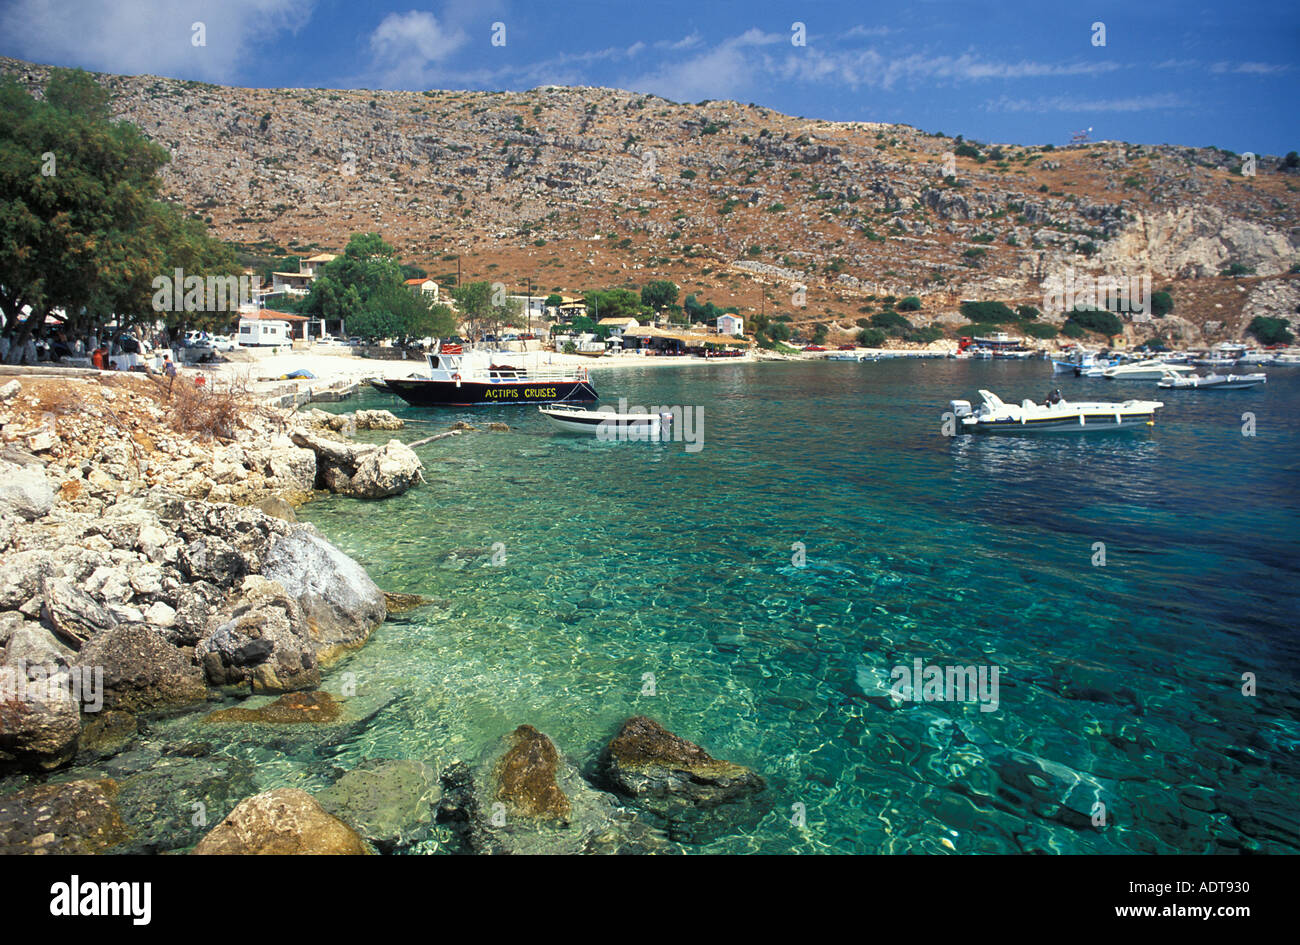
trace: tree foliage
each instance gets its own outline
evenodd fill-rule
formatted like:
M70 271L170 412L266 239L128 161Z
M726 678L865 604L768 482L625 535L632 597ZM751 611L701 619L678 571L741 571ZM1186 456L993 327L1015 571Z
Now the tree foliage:
M405 286L406 270L395 258L393 248L376 233L352 234L345 251L321 269L308 296L299 307L300 313L319 318L344 320L347 330L368 339L441 337L454 333L454 319L448 306L433 304L423 292Z
M1262 344L1270 345L1277 344L1291 344L1294 340L1294 336L1289 327L1288 323L1285 319L1265 316L1255 316L1245 330L1252 335Z
M62 327L74 338L98 333L112 320L123 326L162 320L172 327L229 321L231 313L155 312L153 280L182 268L186 277L237 275L240 271L231 249L209 237L203 223L161 199L158 172L169 159L166 150L148 141L134 124L110 119L109 94L85 72L55 69L39 101L9 76L0 81L0 252L0 330L18 346ZM33 315L20 321L25 306Z

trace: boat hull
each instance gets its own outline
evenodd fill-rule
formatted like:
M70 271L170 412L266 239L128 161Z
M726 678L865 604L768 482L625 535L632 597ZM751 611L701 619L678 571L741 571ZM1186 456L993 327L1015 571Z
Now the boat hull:
M1145 429L1153 422L1155 413L1151 411L1123 413L1082 413L1082 424L1078 415L1065 418L1050 417L1046 418L1033 418L1022 421L1010 419L992 420L977 420L965 424L967 432L1011 433L1016 434L1046 432L1096 432L1122 430L1135 431Z
M424 407L452 407L506 404L526 405L565 402L572 403L597 401L598 395L590 381L577 380L563 381L532 381L528 380L493 382L464 381L460 383L413 378L404 378L371 382L376 388L394 394L413 406Z
M550 412L543 410L542 414L554 428L567 434L593 436L599 439L623 441L646 441L658 439L663 429L663 420L660 416L640 415L622 415L608 411L590 411L582 413Z

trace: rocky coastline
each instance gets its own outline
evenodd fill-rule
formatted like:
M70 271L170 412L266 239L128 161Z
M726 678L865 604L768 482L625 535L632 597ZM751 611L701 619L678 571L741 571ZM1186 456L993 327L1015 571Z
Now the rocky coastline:
M204 395L238 409L211 416L175 400L152 378L106 375L99 378L23 377L0 396L0 853L397 853L414 851L439 829L442 850L473 853L671 853L763 812L761 775L718 759L646 718L628 719L600 756L580 765L533 726L523 723L473 761L370 758L335 772L331 784L313 794L292 787L258 792L254 764L215 753L207 742L145 743L144 735L171 718L196 718L213 733L238 725L269 746L339 744L355 736L396 697L383 691L356 697L322 689L323 673L358 647L392 614L428 605L412 595L387 594L312 525L296 521L295 507L323 490L374 502L422 483L422 464L408 444L353 441L356 430L398 431L404 422L385 411L274 411L234 392Z

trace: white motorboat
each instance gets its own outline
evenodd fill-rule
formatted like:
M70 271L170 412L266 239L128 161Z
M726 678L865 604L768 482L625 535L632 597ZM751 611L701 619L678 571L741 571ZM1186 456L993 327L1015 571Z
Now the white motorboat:
M1290 353L1281 353L1273 356L1270 362L1270 366L1278 366L1289 367L1300 366L1300 354Z
M567 434L592 435L601 440L618 441L644 441L657 440L672 421L671 413L619 413L609 408L594 410L561 406L549 407L539 405L538 410L551 424Z
M1102 376L1111 380L1160 380L1168 373L1185 374L1192 373L1193 368L1187 365L1174 364L1158 359L1146 360L1112 366L1102 371Z
M1132 400L1121 402L1068 402L1055 391L1045 404L1026 399L1019 405L1007 404L990 391L981 389L979 393L983 401L978 410L973 412L969 401L955 400L950 402L951 412L961 425L962 432L1094 431L1122 429L1140 429L1153 423L1155 411L1165 405L1158 401Z
M1247 389L1266 383L1266 374L1260 373L1237 375L1232 374L1222 375L1218 374L1200 375L1178 375L1169 373L1157 383L1160 388L1173 389L1198 389L1221 390Z

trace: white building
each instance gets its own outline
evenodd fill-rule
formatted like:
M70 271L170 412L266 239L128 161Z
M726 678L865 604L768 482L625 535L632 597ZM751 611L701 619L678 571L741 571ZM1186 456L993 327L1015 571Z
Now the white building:
M731 314L724 314L717 319L716 327L718 332L725 335L738 336L743 335L743 319L738 316Z

